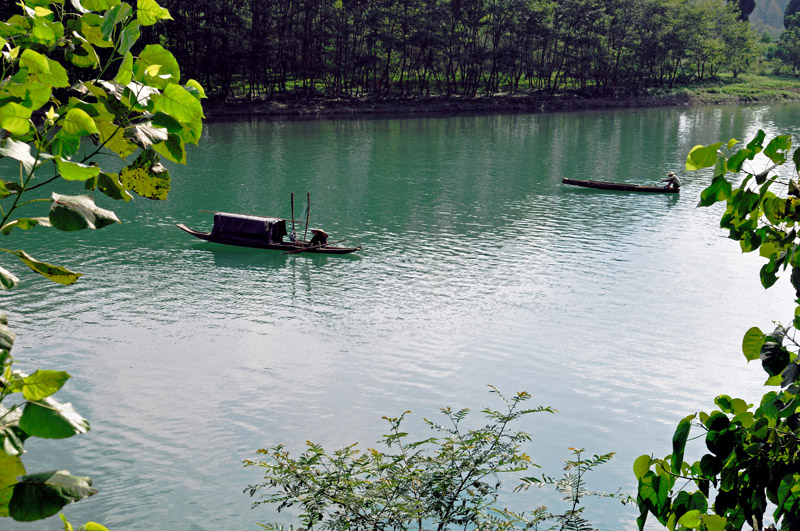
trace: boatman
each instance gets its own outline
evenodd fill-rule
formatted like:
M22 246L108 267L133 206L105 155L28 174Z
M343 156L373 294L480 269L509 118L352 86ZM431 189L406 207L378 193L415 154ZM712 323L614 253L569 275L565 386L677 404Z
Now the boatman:
M667 178L661 180L660 182L666 182L665 188L672 188L679 189L681 185L679 178L671 171L667 173Z
M328 235L326 232L320 229L311 229L313 236L309 243L309 246L323 246L327 245Z

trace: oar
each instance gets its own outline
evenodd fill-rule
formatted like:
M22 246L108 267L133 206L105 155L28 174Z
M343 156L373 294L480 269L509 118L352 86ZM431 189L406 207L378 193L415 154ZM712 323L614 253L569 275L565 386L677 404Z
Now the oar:
M323 244L318 244L318 245L300 248L300 249L293 250L282 253L283 254L296 254L312 250L317 249L324 246Z
M296 254L311 250L316 249L327 246L327 245L332 244L340 243L346 241L345 239L341 239L333 242L328 242L324 244L318 244L316 245L293 250L285 252L281 254Z

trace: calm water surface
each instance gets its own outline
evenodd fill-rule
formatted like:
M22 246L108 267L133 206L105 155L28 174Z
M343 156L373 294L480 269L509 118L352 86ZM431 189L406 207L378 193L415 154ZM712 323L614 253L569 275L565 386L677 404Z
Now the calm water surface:
M770 329L772 319L789 319L793 306L784 289L763 290L758 281L759 258L744 254L717 228L720 209L694 207L710 176L680 172L690 147L733 137L748 141L757 131L798 133L798 106L762 107L671 109L555 114L284 122L246 121L209 124L187 167L172 167L173 187L168 202L99 203L118 212L124 224L91 233L18 232L13 247L86 274L75 286L61 287L24 273L22 289L2 295L18 338L14 351L21 369L66 368L74 377L59 395L92 421L92 432L64 441L30 441L26 464L31 471L61 468L92 477L101 493L64 511L75 524L94 519L113 529L257 529L256 522L290 522L265 506L252 510L243 489L260 478L258 471L240 466L257 449L280 441L299 451L307 438L334 447L358 441L372 446L386 425L380 416L414 411L409 427L425 437L419 417L434 418L440 406L472 407L476 424L481 406L501 406L486 386L492 384L509 394L527 389L536 403L556 407L558 415L534 416L521 426L535 436L527 450L549 475L558 475L569 446L619 454L592 477L592 489L635 491L631 463L641 453L667 454L677 420L710 404L717 393L759 397L764 374L757 365L747 366L739 348L743 332L754 324ZM207 230L213 209L289 217L289 193L312 194L311 224L365 249L348 257L294 256L206 244L176 229L175 222ZM564 187L562 177L653 183L669 169L679 171L685 185L680 197L629 195ZM601 529L634 529L634 510L609 503L592 506L592 516ZM542 490L508 498L521 510L545 503L559 509L558 497ZM58 520L23 526L4 521L12 529L56 529Z

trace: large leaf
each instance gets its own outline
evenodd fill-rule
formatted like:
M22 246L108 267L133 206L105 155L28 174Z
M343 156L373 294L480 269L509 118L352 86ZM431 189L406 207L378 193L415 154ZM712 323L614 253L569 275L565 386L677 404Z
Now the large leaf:
M96 494L97 490L91 487L91 479L87 477L71 476L67 470L60 470L23 476L14 487L14 493L9 504L9 511L12 518L18 521L35 521L54 515L65 505Z
M133 163L120 172L120 181L123 187L134 192L143 197L159 200L166 199L170 186L170 176L166 169L161 165L157 154L151 150L144 150Z
M744 335L742 343L742 350L747 360L752 361L759 359L761 348L765 341L766 335L757 327L752 327Z
M60 176L66 180L71 181L84 181L88 179L96 177L100 173L100 169L98 166L94 166L68 161L57 157L56 162Z
M179 135L170 133L167 140L164 141L153 146L154 150L167 159L173 162L184 164L186 163L186 152L184 140Z
M13 135L22 136L28 133L30 126L31 109L14 102L10 102L0 107L0 129L4 129Z
M115 6L119 5L121 0L79 0L83 8L90 11L105 11Z
M19 427L27 434L34 437L53 439L61 439L87 432L90 428L89 422L75 411L70 403L61 403L51 397L47 397L42 400L27 403L19 422Z
M772 342L765 342L760 349L760 357L764 370L771 376L775 376L780 375L790 361L790 356L789 351L779 344Z
M73 231L87 229L98 229L114 223L121 223L114 212L96 206L93 197L88 195L76 196L68 196L52 193L53 200L49 215L50 221L55 228L65 231Z
M26 400L33 401L38 401L48 397L58 391L71 376L65 371L43 370L40 369L23 379L23 395Z
M152 25L162 20L173 20L167 9L163 8L154 0L137 0L137 20L144 26Z
M111 39L115 26L121 22L125 21L131 13L132 9L128 3L120 3L107 11L104 16L101 27L103 38L107 40ZM127 49L120 52L125 53Z
M124 134L124 130L113 123L106 121L96 123L100 132L100 141L106 147L119 154L122 159L126 158L137 150L137 145L125 138Z
M71 108L60 123L67 133L74 136L87 136L91 134L97 134L98 130L95 121L84 110L76 108Z
M126 85L131 82L133 71L133 57L130 52L126 52L123 57L123 61L121 63L116 76L115 79L116 82L122 85Z
M687 171L692 171L713 166L717 163L717 151L722 145L722 143L718 143L707 146L697 145L688 154L685 167Z
M777 164L783 164L786 160L788 151L791 147L791 136L787 135L781 135L773 138L766 147L763 152L771 161Z
M34 271L57 283L68 285L75 283L82 274L73 272L59 266L55 266L35 259L20 249L14 252L26 265Z
M119 175L114 173L113 174L101 173L98 177L96 184L97 188L105 195L116 200L130 201L132 198L131 194L123 187L119 179Z
M163 89L170 84L177 84L180 80L180 68L177 61L171 52L159 45L147 45L139 55L133 66L133 71L137 80L151 86ZM157 77L153 77L155 73L152 70L148 71L149 68L156 65L159 66L157 73Z
M671 459L671 469L673 474L680 475L683 462L685 447L691 427L691 421L695 418L694 414L686 417L681 420L678 425L672 439L673 451Z
M190 123L204 117L202 106L199 100L192 95L189 91L177 84L171 84L166 87L163 92L155 101L154 111L159 112L163 112L184 123Z
M9 511L8 506L13 494L14 486L18 481L18 477L25 475L25 469L23 464L19 457L15 455L8 455L0 452L0 517L9 517Z

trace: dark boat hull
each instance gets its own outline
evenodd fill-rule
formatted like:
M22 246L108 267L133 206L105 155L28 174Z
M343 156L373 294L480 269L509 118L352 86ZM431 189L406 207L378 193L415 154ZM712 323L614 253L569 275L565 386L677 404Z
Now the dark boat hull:
M329 245L321 246L313 246L309 247L307 244L286 242L278 243L268 243L262 240L250 237L246 235L224 234L213 235L209 232L204 232L196 231L182 224L177 224L178 228L202 240L214 243L243 247L257 248L287 252L294 254L304 253L321 254L348 254L362 249L359 247L342 247Z
M561 180L563 184L590 188L620 191L640 192L649 193L679 193L680 188L668 188L660 186L642 186L629 184L600 181L582 180L578 180L565 178Z

